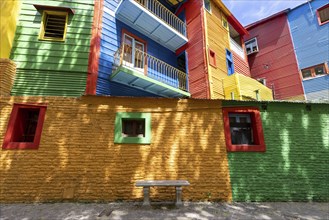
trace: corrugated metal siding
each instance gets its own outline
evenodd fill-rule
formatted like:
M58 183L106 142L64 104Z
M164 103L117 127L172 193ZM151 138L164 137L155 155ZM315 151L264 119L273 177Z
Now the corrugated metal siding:
M102 30L101 47L98 78L96 94L99 95L130 96L148 96L153 97L154 95L150 93L137 89L119 84L114 82L110 82L109 78L112 72L113 56L118 49L121 43L121 38L122 28L133 34L147 41L147 53L177 68L177 61L175 53L166 48L152 40L146 36L138 32L115 18L115 11L118 6L118 2L111 0L104 0L104 7Z
M203 6L203 1L191 0L184 3L186 4L185 8L187 28L187 34L189 42L187 46L186 51L188 55L188 59L189 67L188 65L189 75L189 87L192 98L208 98L209 90L208 85L208 81L205 57L204 38L203 33L204 31L202 27L203 25L203 19L201 11Z
M311 12L309 4L305 4L292 10L288 14L288 19L290 27L292 37L298 61L299 67L301 69L312 66L329 61L329 24L319 25L316 14L316 10L326 4L328 4L328 1L315 0L310 2L312 10Z
M329 75L324 76L305 80L303 82L303 83L307 99L308 100L316 100L329 99Z
M23 2L16 33L14 45L11 53L11 57L17 64L17 73L14 86L12 90L12 95L33 95L66 96L79 96L83 94L85 90L87 73L93 11L94 0L54 1L41 1L25 0ZM40 41L38 38L42 14L41 14L34 8L33 4L37 4L53 6L63 6L72 8L76 14L69 16L68 28L65 42Z
M257 37L259 52L248 56L248 60L251 71L252 78L266 78L266 85L271 88L273 86L275 94L275 99L288 99L291 97L297 97L303 94L303 89L292 42L290 34L286 15L281 15L253 28L248 29L250 35L248 39L255 37Z
M251 77L251 75L248 62L240 57L240 56L233 51L232 50L233 56L234 66L235 72L242 74L246 76Z

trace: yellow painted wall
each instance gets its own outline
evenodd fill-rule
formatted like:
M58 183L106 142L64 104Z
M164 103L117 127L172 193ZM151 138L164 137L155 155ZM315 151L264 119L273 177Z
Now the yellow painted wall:
M10 59L6 59L0 58L0 96L9 96L13 85L16 72L16 64L12 61Z
M208 64L208 68L210 84L211 98L213 99L224 98L224 92L223 88L222 79L227 76L227 70L225 53L225 49L229 48L229 34L227 29L222 26L222 16L226 16L222 12L220 8L211 0L211 10L210 14L206 9L205 15L206 25L206 40L207 46ZM208 54L209 49L213 50L216 54L216 68L209 64L209 52Z
M0 11L1 9L0 18L1 22L0 23L0 54L0 58L9 58L11 49L12 47L16 29L17 22L17 18L19 13L21 2L20 0L1 0L0 3Z
M233 91L234 95L234 99L237 100L256 100L257 96L255 91L258 90L259 98L259 100L273 100L273 96L272 91L271 89L263 85L256 80L238 73L236 73L232 75L223 79L224 88L225 94L225 99L231 99L231 94Z
M65 199L72 201L91 201L142 200L142 189L134 186L136 180L149 179L186 179L192 184L188 187L183 187L183 200L217 200L230 201L232 196L229 176L227 156L223 128L221 101L215 100L188 100L149 98L124 98L87 96L79 98L49 97L0 97L0 144L3 140L13 103L47 103L47 110L39 150L0 150L0 202L59 201ZM114 144L114 124L116 112L150 112L152 123L152 143L148 145L124 144ZM174 189L169 188L151 188L151 199L174 200Z

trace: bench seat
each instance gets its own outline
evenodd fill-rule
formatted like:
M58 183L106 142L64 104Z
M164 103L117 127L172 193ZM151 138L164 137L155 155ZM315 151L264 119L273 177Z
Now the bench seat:
M144 206L148 206L150 205L150 201L149 197L150 193L150 187L160 186L165 187L175 187L176 191L176 206L182 205L182 199L181 201L182 195L182 186L188 186L191 184L186 180L143 180L141 181L136 181L136 186L139 187L143 187L144 202L143 203Z

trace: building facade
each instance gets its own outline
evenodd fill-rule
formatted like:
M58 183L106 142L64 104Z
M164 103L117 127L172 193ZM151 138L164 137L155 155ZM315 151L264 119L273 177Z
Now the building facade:
M292 9L288 9L251 24L246 27L251 35L245 38L249 63L251 70L251 76L265 83L274 90L274 99L311 100L329 100L329 79L328 75L329 45L329 36L328 38L329 25L328 21L329 17L329 5L326 1L316 0L312 0Z
M288 16L288 20L294 45L296 57L297 57L299 70L301 74L305 93L307 100L329 100L329 71L328 67L329 59L329 3L325 1L313 0L289 11Z

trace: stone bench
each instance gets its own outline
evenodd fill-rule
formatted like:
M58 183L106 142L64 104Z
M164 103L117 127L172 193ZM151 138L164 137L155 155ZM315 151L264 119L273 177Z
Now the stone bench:
M160 186L165 187L175 187L176 189L176 203L175 201L176 206L182 205L182 186L188 186L191 184L186 180L145 180L141 181L137 181L136 184L137 187L143 187L143 191L144 199L143 206L150 206L150 187Z

